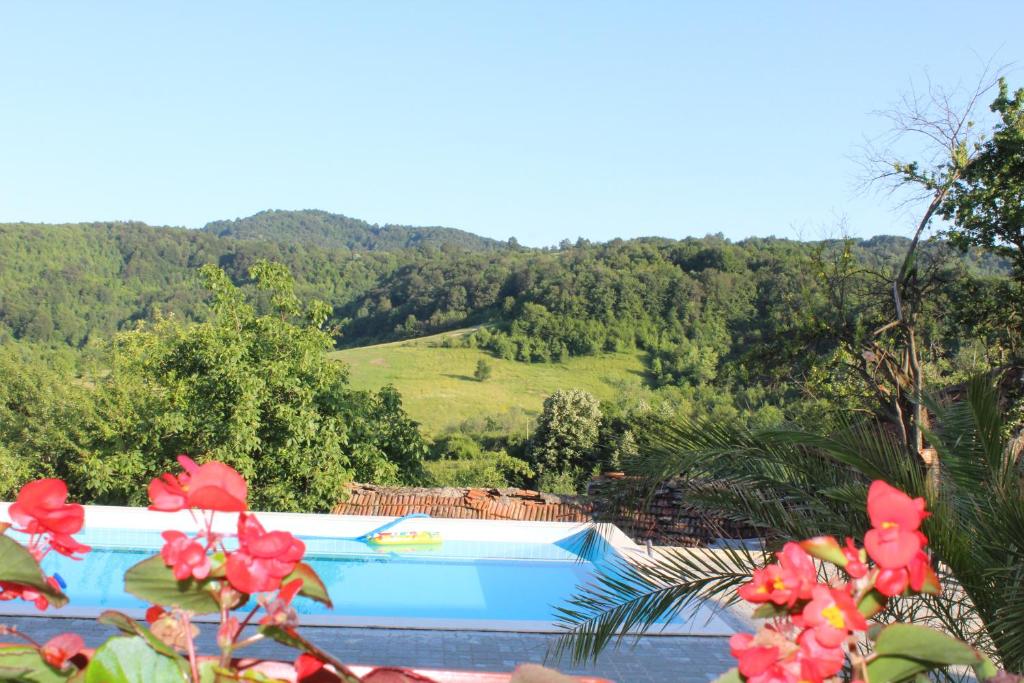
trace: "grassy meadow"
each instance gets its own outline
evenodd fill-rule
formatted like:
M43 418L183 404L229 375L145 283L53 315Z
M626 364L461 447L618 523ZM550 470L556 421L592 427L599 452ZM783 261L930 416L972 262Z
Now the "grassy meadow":
M472 418L521 415L522 429L528 429L532 418L540 413L544 399L558 389L580 388L590 392L600 399L611 399L624 385L638 385L645 382L644 354L636 351L589 357L574 357L563 363L526 363L499 359L484 351L466 348L445 348L440 345L444 337L464 334L466 329L418 339L335 351L328 356L349 364L353 388L374 390L386 384L394 384L401 393L405 409L421 424L426 435L438 435L447 428ZM482 382L473 377L479 359L485 359L492 367L492 377Z

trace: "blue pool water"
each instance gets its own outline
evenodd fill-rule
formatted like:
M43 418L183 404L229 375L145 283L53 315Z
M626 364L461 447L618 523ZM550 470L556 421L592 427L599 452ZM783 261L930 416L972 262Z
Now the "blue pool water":
M549 622L555 621L553 606L564 603L578 585L587 582L595 568L591 562L582 562L575 552L559 545L488 542L446 541L438 548L421 548L408 552L381 551L358 541L304 537L307 548L306 561L313 566L326 584L335 606L333 610L301 597L295 603L298 613L360 617L498 620ZM50 554L43 563L48 572L57 572L64 580L72 606L111 609L144 609L148 605L124 592L122 576L126 569L158 551L162 544L159 532L93 529L76 536L94 549L78 562Z

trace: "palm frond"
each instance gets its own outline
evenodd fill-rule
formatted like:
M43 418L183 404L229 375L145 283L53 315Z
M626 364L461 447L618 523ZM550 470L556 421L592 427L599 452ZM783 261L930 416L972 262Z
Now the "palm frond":
M791 428L751 433L738 427L699 421L652 423L641 441L641 457L628 465L634 480L609 490L618 505L635 505L649 498L661 482L677 476L687 504L711 515L757 531L771 551L784 541L822 534L857 536L868 526L863 502L869 481L880 478L913 495L926 495L931 513L924 527L942 575L945 592L939 599L923 596L892 601L883 618L933 624L990 653L1009 670L1024 668L1024 489L1017 454L1005 444L997 394L988 376L968 382L966 399L947 403L926 399L936 427L926 433L940 464L938 486L927 485L921 460L881 426L869 422L848 424L828 435ZM642 632L709 598L727 599L760 560L749 555L708 556L692 553L666 554L657 566L624 564L605 568L559 612L566 633L559 641L557 652L572 651L574 658L590 657L632 632ZM705 557L726 558L711 563Z
M735 589L749 578L750 572L762 561L760 554L741 548L718 550L662 550L657 562L630 562L618 557L608 562L596 573L592 582L577 588L578 592L567 604L556 609L560 626L567 631L557 640L550 653L555 659L569 652L574 663L594 659L611 643L617 645L630 636L639 636L681 615L692 618L698 609L709 601L718 601L725 606L735 600Z

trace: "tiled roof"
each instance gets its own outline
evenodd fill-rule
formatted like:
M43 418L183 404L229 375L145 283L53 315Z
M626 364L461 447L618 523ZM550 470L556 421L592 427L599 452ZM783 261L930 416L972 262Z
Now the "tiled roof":
M684 488L674 481L663 482L652 495L633 490L627 481L599 478L592 482L589 492L598 494L593 503L582 497L560 496L522 489L468 488L400 488L363 484L348 484L347 498L333 509L333 514L356 515L399 516L423 512L439 518L539 521L589 522L592 518L615 524L638 543L649 541L659 545L686 546L704 546L717 539L752 536L753 531L740 529L723 519L712 517L685 502ZM609 485L614 489L603 489L612 495L600 495L601 487ZM646 501L642 509L637 509L637 502Z
M743 538L756 536L756 531L738 526L723 518L717 517L687 503L684 484L676 479L661 482L653 492L647 491L639 480L601 477L592 481L588 491L595 502L593 513L596 520L613 523L636 542L650 541L658 545L702 547L722 538ZM637 502L644 502L642 508L638 508Z
M522 489L466 488L392 488L366 484L348 484L348 498L333 509L333 514L399 516L414 513L426 513L434 517L447 518L539 521L585 522L590 520L590 506L572 497L563 497Z

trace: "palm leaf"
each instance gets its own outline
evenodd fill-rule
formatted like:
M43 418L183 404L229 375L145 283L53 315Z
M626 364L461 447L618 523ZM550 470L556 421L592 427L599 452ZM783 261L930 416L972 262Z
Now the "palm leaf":
M927 485L921 460L876 422L850 423L827 435L793 428L750 432L736 426L702 421L652 422L640 442L641 456L628 465L633 481L600 492L612 506L627 507L649 498L663 481L678 476L687 502L705 514L757 530L770 550L787 540L826 534L857 537L867 526L864 503L867 484L879 478L913 495L926 495L932 513L925 526L946 589L939 599L926 596L893 600L881 619L933 624L992 654L1010 670L1024 669L1024 493L1018 456L1005 442L997 395L990 378L980 377L968 382L966 399L954 402L925 399L936 425L926 436L940 457L938 487ZM575 659L591 657L631 633L641 633L712 598L728 604L733 591L762 559L746 551L720 555L682 551L665 553L658 565L619 563L605 567L559 611L565 634L558 642L557 652L571 652Z

